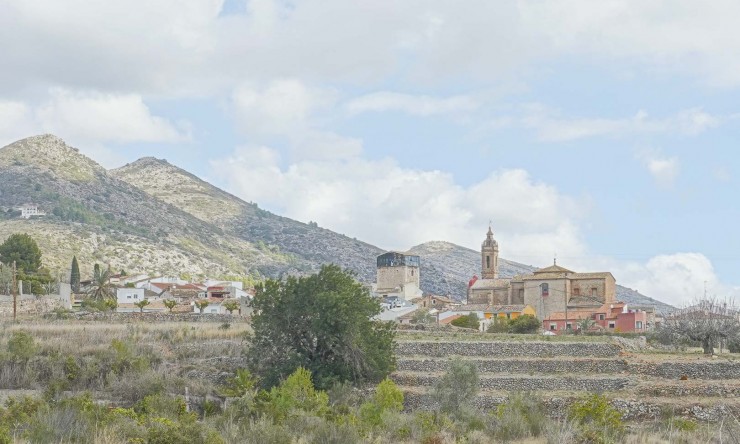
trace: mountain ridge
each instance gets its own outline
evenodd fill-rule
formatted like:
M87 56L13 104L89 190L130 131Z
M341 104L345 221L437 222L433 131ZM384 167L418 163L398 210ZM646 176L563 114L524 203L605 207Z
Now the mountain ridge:
M0 211L0 239L23 229L30 230L43 240L42 250L53 266L63 269L73 253L131 271L175 273L179 270L188 275L218 274L275 277L313 272L324 263L336 263L354 272L361 281L368 283L375 279L375 258L386 250L322 227L314 223L304 223L274 214L221 189L163 159L144 157L114 170L107 170L54 135L42 135L23 139L0 149L0 209L31 202L40 204L50 214L45 219L26 221L6 218ZM479 271L479 252L444 241L431 241L410 248L408 252L422 256L421 276L423 291L464 299L468 279ZM500 259L501 275L505 277L531 272L535 267ZM631 299L660 303L632 291ZM92 266L89 259L83 267L83 273Z

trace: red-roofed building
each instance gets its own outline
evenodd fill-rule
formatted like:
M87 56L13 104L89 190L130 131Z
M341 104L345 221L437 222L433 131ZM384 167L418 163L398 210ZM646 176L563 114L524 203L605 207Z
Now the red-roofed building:
M628 333L635 333L646 332L648 325L648 316L647 312L637 309L630 309L626 303L622 302L605 303L597 309L585 310L569 310L566 317L566 312L555 312L543 320L543 329L558 333L567 329L575 331L580 328L578 323L585 319L589 319L593 320L595 329L601 329L605 331Z

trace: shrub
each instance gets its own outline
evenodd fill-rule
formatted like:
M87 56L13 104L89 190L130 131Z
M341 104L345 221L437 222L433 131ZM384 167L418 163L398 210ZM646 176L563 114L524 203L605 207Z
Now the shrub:
M505 318L495 317L490 324L487 330L488 333L507 333L509 330L509 320Z
M391 379L384 379L378 386L372 400L363 404L360 409L360 417L365 423L371 426L379 426L382 422L382 417L385 412L400 413L403 409L403 402L404 398L403 393Z
M268 392L264 392L257 398L261 404L260 409L277 423L281 423L295 411L309 412L317 416L324 416L328 411L328 397L325 392L316 390L312 382L310 372L300 367L281 384Z
M541 436L548 426L549 420L547 416L543 405L540 400L535 398L530 393L512 393L509 398L508 402L499 406L496 411L494 436L499 439L505 441Z
M17 331L12 333L7 343L7 350L13 360L20 362L26 362L35 355L37 351L37 347L33 338L29 333L22 331Z
M531 315L521 315L515 319L512 319L509 323L509 332L519 334L535 333L541 328L541 324L539 320L535 317Z
M620 412L610 405L607 398L602 395L594 394L588 396L581 400L575 402L571 407L569 411L570 418L578 424L580 439L587 442L598 443L604 443L616 441L624 434L625 429Z
M476 313L470 313L470 314L462 316L458 318L451 321L451 325L458 327L473 329L478 330L479 328L479 321L478 317Z
M442 376L434 387L432 393L433 398L439 404L441 412L455 414L461 413L462 409L472 406L472 403L479 390L479 380L477 368L474 363L456 360L451 362L449 370Z

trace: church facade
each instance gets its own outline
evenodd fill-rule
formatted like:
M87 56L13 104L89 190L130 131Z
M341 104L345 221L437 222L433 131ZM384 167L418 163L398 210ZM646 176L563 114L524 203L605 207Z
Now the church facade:
M610 272L598 272L578 273L560 266L555 263L551 266L537 270L531 274L515 276L511 278L503 278L499 276L498 265L498 244L494 237L490 226L481 248L481 278L474 276L469 283L467 304L512 305L529 305L535 309L539 319L544 319L552 313L570 310L586 310L600 307L604 304L614 302L616 297L616 280Z

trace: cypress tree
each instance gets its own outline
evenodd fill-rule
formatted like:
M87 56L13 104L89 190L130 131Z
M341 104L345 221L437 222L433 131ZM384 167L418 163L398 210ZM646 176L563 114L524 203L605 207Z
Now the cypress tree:
M70 282L72 289L73 293L78 293L80 288L80 282L81 278L80 273L78 262L74 255L71 266L71 275Z

